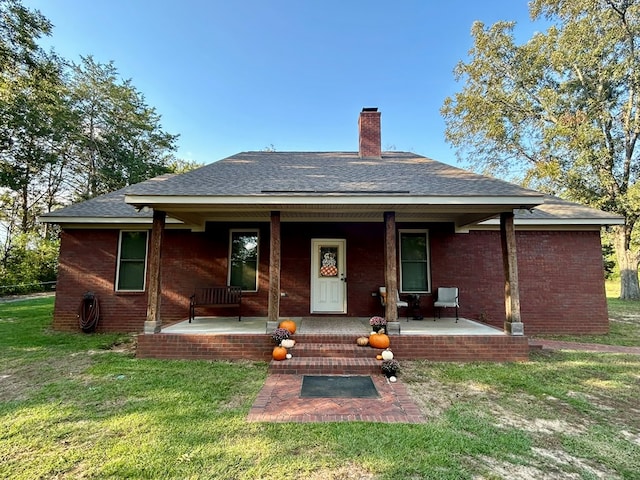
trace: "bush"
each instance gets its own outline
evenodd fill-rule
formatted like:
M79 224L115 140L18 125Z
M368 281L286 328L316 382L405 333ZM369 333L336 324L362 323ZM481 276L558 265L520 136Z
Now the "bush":
M57 271L59 247L59 240L46 239L34 234L27 235L23 234L12 239L11 245L6 252L0 266L0 295L29 293L47 290L43 282L54 282L57 277Z

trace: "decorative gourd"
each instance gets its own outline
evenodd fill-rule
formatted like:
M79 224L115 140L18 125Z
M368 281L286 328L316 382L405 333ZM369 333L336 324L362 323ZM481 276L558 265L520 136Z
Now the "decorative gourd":
M272 356L274 360L276 360L280 361L285 359L287 355L287 349L283 347L279 346L277 346L273 349Z
M375 348L384 349L388 348L390 344L390 340L388 335L379 333L369 337L369 343L371 347Z
M296 323L293 321L289 319L285 320L284 320L279 323L279 328L284 328L288 330L293 335L296 331Z
M358 337L356 341L357 345L362 346L367 346L369 343L369 338L367 337Z
M295 340L291 339L285 339L281 341L280 345L288 349L288 348L292 348L295 344L296 343Z
M394 354L393 353L390 349L385 349L381 354L382 358L385 360L390 360L394 358Z
M377 355L376 358L378 360L382 360L382 355Z
M389 380L391 383L395 383L397 381L397 377L395 376L391 376L390 375Z

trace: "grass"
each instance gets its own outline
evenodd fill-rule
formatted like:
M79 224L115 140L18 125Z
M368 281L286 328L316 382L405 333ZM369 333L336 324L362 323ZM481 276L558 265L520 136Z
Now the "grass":
M51 331L52 298L0 304L0 478L27 479L37 478L232 479L280 478L331 479L367 479L636 478L640 467L640 419L637 413L637 400L640 396L640 356L575 353L538 353L529 362L513 364L404 362L402 378L429 421L420 425L360 423L290 424L247 423L245 418L267 375L267 364L135 359L130 338L117 335L68 334Z

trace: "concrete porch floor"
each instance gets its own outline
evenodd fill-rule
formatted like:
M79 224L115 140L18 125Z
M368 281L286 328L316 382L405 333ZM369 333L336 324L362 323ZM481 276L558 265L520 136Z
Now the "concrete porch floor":
M234 317L197 317L190 323L186 320L162 328L162 333L181 334L258 334L272 333L267 331L267 319L263 317L243 317L241 321ZM456 324L455 317L440 318L435 321L430 316L422 320L400 319L400 335L451 336L455 335L468 336L481 336L506 335L503 330L461 317ZM297 323L297 334L334 334L367 335L371 332L368 317L289 317Z

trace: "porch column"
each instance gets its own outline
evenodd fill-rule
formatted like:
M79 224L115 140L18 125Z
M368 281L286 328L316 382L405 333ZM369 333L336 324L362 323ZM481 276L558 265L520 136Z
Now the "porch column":
M161 256L166 216L166 212L153 209L153 220L149 252L148 283L148 300L146 320L144 326L144 334L150 334L160 332L162 324L160 315L161 299Z
M395 212L384 212L385 236L385 283L387 295L385 311L385 315L387 322L398 322L397 299L397 291L398 287L397 282L396 251L396 231Z
M514 214L511 212L505 212L500 214L500 228L502 248L503 263L505 279L505 304L506 316L504 328L507 333L519 336L524 335L524 330L521 318L518 277L517 260L515 228L514 227Z
M281 236L280 211L272 211L270 225L270 256L269 279L268 321L273 322L279 322L280 293L281 254Z

